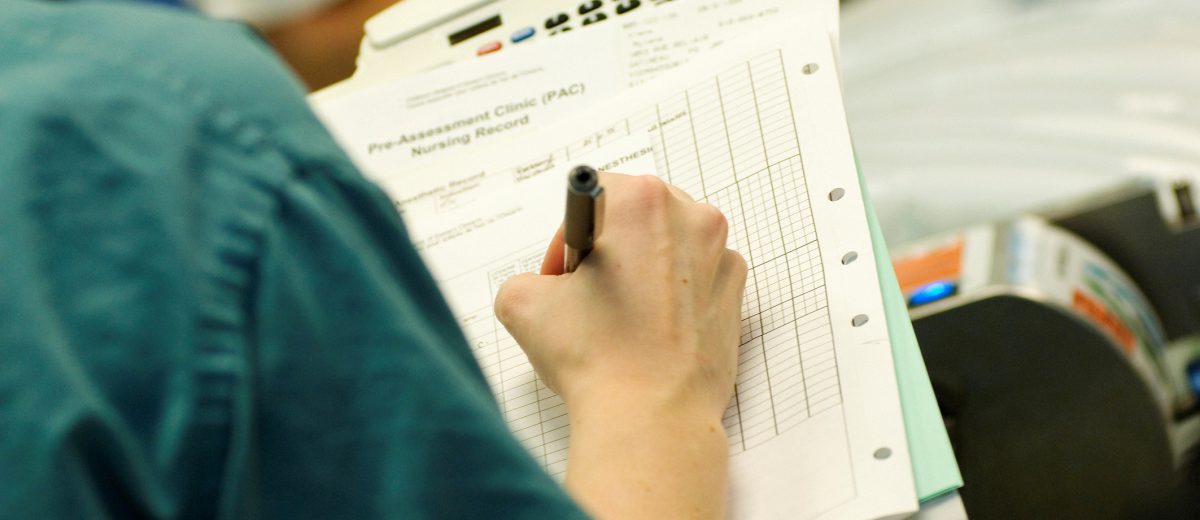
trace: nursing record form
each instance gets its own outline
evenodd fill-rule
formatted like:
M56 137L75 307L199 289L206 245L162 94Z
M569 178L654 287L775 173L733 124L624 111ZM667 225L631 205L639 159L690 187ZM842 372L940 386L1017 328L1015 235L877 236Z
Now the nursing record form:
M887 329L866 217L843 112L833 51L822 27L798 20L787 27L729 43L689 65L549 127L497 145L480 147L427 167L374 171L374 175L402 208L411 235L454 309L514 434L551 474L563 475L569 441L566 412L561 400L540 382L517 345L491 315L495 290L511 274L537 270L544 248L562 218L565 172L577 162L589 161L599 168L633 174L648 169L696 197L720 207L730 219L730 246L743 254L751 267L743 307L737 388L724 417L731 454L731 516L735 518L881 518L907 515L917 508ZM511 53L505 65L514 71L538 66L521 53Z

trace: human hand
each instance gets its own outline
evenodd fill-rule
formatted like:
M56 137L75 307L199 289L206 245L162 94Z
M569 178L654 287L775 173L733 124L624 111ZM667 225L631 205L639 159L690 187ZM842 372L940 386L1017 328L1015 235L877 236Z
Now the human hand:
M726 248L728 222L716 207L699 203L656 178L601 174L606 198L603 231L590 254L573 273L563 274L563 238L561 229L548 248L541 275L519 275L506 281L496 299L496 315L526 352L538 373L567 402L571 432L566 487L598 519L723 518L728 474L728 446L720 418L730 399L736 377L741 302L748 270L741 255Z
M652 176L636 177L603 173L601 179L607 197L603 231L591 253L574 273L563 274L563 240L561 228L550 244L540 275L522 275L511 278L501 288L496 300L496 315L525 351L547 385L561 395L571 411L598 401L610 401L616 392L648 404L673 409L693 409L719 419L730 399L735 379L741 303L748 269L741 255L726 248L727 220L715 206L694 202L688 195Z

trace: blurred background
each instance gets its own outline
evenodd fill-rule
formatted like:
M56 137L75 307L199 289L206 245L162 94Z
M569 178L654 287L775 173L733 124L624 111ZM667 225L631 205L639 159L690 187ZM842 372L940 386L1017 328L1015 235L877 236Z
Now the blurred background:
M852 0L842 3L842 58L846 107L857 150L889 243L899 244L958 227L1014 216L1023 210L1044 207L1134 178L1195 179L1200 172L1200 18L1200 3L1174 0Z

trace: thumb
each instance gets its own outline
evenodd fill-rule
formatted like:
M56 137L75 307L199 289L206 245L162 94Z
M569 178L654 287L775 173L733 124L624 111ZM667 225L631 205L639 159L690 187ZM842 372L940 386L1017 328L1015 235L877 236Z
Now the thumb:
M556 294L564 280L558 276L540 275L528 273L512 276L499 287L494 304L494 314L519 344L523 343L531 331L536 329L540 319L545 317L545 310L551 309L557 299Z

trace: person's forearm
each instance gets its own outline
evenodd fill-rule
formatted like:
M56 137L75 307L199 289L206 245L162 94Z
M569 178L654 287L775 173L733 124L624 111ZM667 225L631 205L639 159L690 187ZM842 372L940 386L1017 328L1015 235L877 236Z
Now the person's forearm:
M688 410L668 404L654 405L655 399L636 395L614 395L610 392L601 399L571 408L571 444L568 463L567 488L589 513L601 519L724 518L727 492L728 444L720 419L709 411Z

